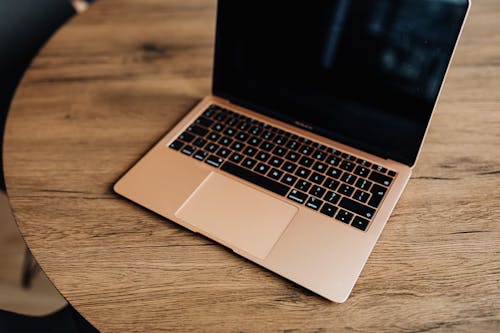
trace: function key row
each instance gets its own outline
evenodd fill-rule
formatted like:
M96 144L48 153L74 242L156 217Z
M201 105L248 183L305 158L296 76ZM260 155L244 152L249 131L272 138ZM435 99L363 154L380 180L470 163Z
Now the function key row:
M306 144L318 149L323 150L329 153L335 154L340 156L343 153L334 148L326 146L308 139L270 125L245 116L227 109L212 104L202 115L206 118L212 118L218 121L245 131L251 128L251 131L257 135L260 133L264 134L266 140L272 140L271 136L275 139L278 144L282 144L289 140L293 140L300 144ZM297 145L293 143L290 143L292 149Z

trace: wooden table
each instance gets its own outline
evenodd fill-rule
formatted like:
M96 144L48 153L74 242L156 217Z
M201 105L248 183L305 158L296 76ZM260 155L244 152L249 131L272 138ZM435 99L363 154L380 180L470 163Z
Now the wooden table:
M139 207L113 193L112 184L210 89L214 30L215 0L198 0L102 0L59 32L39 55L23 81L10 112L5 137L5 174L11 203L21 231L39 263L65 297L101 332L211 331L216 332L234 331L257 332L271 331L400 332L500 332L500 2L496 0L476 0L415 172L347 303L333 304L239 257L217 245Z

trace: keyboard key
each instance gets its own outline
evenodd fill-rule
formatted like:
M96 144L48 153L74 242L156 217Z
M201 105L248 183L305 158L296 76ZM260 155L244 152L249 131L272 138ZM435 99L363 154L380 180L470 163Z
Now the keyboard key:
M342 172L342 171L336 168L330 167L327 173L327 175L336 179L338 179L340 176Z
M337 193L330 191L328 191L324 197L323 199L328 202L332 204L337 204L340 199L341 196Z
M218 150L219 146L213 143L208 144L205 148L206 150L210 152L214 152Z
M308 197L307 194L304 193L297 190L293 189L290 193L287 198L299 203L302 204L306 201Z
M283 130L275 127L272 127L271 130L275 133L279 135L281 135L285 132Z
M270 157L270 154L269 154L265 152L260 152L256 155L256 159L262 162L266 162Z
M268 174L268 176L276 180L278 180L282 177L283 173L284 172L277 169L273 168Z
M175 150L180 150L184 144L184 143L178 140L176 140L170 144L169 147Z
M249 144L255 146L259 146L262 141L262 140L254 136L255 137L251 137L247 142Z
M226 110L222 108L219 108L218 112L215 114L215 119L219 120L220 119L225 119Z
M257 149L256 149L252 147L248 146L243 150L243 154L247 155L248 156L252 157L257 153Z
M211 132L206 138L211 141L215 142L219 139L221 135L215 132Z
M344 152L341 156L346 159L351 161L355 161L356 159L355 157L349 154L345 153Z
M242 155L238 153L233 153L230 158L230 162L231 161L237 164L240 163L243 159L243 155Z
M320 174L316 172L314 172L309 179L310 180L315 183L319 185L322 184L325 179L325 176Z
M353 198L364 203L366 203L368 201L370 194L366 192L360 190L356 190L355 194L354 194Z
M371 206L377 208L380 204L387 190L387 189L379 185L375 184L369 191L373 194L372 195L368 203Z
M261 149L268 152L272 150L275 146L272 143L268 142L263 142L260 146Z
M302 178L307 178L311 172L311 171L302 167L301 167L294 173L298 176Z
M354 164L353 162L348 161L344 161L340 164L340 168L345 170L347 171L351 171L353 170L355 165Z
M226 124L230 126L235 126L238 122L238 117L231 117L226 120ZM229 135L234 135L235 131L234 129L230 128L228 129L234 133L232 134L226 134Z
M220 123L217 123L213 125L212 128L214 130L218 132L219 132L223 131L225 127L224 125Z
M258 126L255 126L250 129L250 133L254 135L258 135L262 132L262 128Z
M307 156L312 154L313 150L311 147L307 145L303 145L300 150L300 153Z
M178 138L178 140L181 140L187 143L189 143L193 141L195 137L195 136L187 132L183 132Z
M243 168L233 163L229 162L225 162L220 169L222 170L250 182L254 184L262 187L279 195L284 196L287 194L290 188L273 180L260 175L249 170Z
M287 162L283 165L282 169L289 173L293 173L294 171L297 167L297 165L291 162Z
M354 173L362 177L366 177L370 171L369 169L361 166L357 166L354 172Z
M286 155L286 159L291 160L289 161L295 162L299 159L300 155L298 153L294 152L290 152Z
M327 165L321 162L316 162L313 167L313 171L314 170L318 172L323 173L327 170Z
M218 106L214 105L212 105L206 109L203 114L204 116L208 118L212 117L217 110L218 110Z
M226 119L226 115L224 114L227 112L222 111L224 112L220 112L215 116L215 120L222 122Z
M201 138L197 138L193 143L193 145L199 148L202 148L207 142L207 141Z
M325 152L320 150L316 150L313 154L313 156L312 157L317 160L322 161L326 158L326 154Z
M203 161L208 155L208 153L204 151L200 150L199 150L197 151L195 152L197 153L194 153L193 157L198 160Z
M376 165L376 164L372 166L372 170L373 169L377 171L382 173L386 173L387 171L387 169L379 165Z
M283 163L283 159L276 157L272 157L270 161L269 162L272 166L276 167L280 167Z
M321 213L326 215L330 217L333 217L335 214L338 208L330 204L326 203L325 203L321 209L320 211Z
M316 198L312 197L311 197L307 200L306 205L307 207L312 209L315 210L319 210L319 209L323 203L324 202Z
M285 174L287 175L284 175L281 181L283 183L287 185L293 186L293 184L297 181L297 177L294 176L290 174Z
M286 139L285 137L280 135L281 136L274 137L276 138L272 141L275 143L280 146L285 144L286 143Z
M288 151L287 149L280 147L276 147L273 151L274 154L278 156L283 157Z
M300 147L300 144L298 142L294 140L290 140L286 145L287 148L295 151L296 150Z
M247 168L251 169L255 166L257 162L254 160L250 158L246 158L243 162L242 165Z
M396 176L396 172L391 170L391 171L388 172L388 175L391 177L395 177Z
M393 179L388 176L384 175L375 171L372 171L372 172L368 178L369 179L385 186L389 186L392 180Z
M370 187L373 184L369 181L364 179L358 179L355 186L363 190L367 191Z
M319 186L313 186L309 192L312 195L319 198L322 198L326 191L325 189Z
M237 141L235 142L231 145L231 149L232 149L239 152L240 151L246 146L242 143L238 141Z
M213 123L213 120L208 119L204 117L199 117L196 121L195 123L199 125L201 125L208 128L209 127L211 127Z
M221 138L218 142L223 145L226 146L228 146L234 141L230 138L225 136Z
M313 159L305 156L304 156L300 159L299 163L302 165L307 166L305 167L310 167L313 163L314 162Z
M371 166L371 163L365 160L361 159L358 158L357 161L358 164L360 164L365 167L368 168Z
M340 182L335 180L331 178L327 178L324 183L323 186L333 191L335 191L338 187L340 184Z
M347 224L349 224L353 217L353 214L344 210L341 209L335 218L338 220Z
M224 132L225 135L231 137L235 135L236 134L236 130L230 127L228 127Z
M352 192L353 194L354 189L353 187L345 184L342 184L339 189L339 192L347 196L351 196Z
M275 134L268 130L267 130L265 131L261 134L261 136L262 138L266 140L272 140L275 135Z
M228 157L231 153L232 152L228 149L223 147L218 150L217 155L223 158L224 158Z
M369 220L364 219L360 217L356 216L351 224L352 226L357 228L363 231L365 231L369 223Z
M187 155L190 156L194 153L195 149L195 147L191 146L185 146L181 151L182 153Z
M310 188L312 184L309 182L305 180L299 180L295 186L298 189L302 191L307 192Z
M353 185L355 182L357 178L357 177L349 173L344 173L341 178L342 181L351 185Z
M265 174L269 171L270 167L269 166L262 163L259 163L255 169L255 171L261 174Z
M250 126L249 122L243 121L236 127L242 131L246 131Z
M247 142L245 141L249 138L249 134L242 132L241 132L237 134L236 139L240 140L242 142Z
M214 155L210 155L204 162L215 167L219 167L222 164L223 160L223 159Z
M340 163L341 159L338 157L333 155L329 155L325 162L330 165L338 166Z
M195 134L203 137L204 136L209 132L208 130L200 126L196 125L192 126L191 126L187 129L190 133L194 133Z
M340 207L364 217L370 219L372 218L375 212L375 209L357 202L351 199L344 197L340 200L339 207L340 205Z

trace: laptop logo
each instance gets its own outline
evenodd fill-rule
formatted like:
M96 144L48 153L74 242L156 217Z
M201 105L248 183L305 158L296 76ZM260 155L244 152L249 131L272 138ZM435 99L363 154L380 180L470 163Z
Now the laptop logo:
M312 126L302 122L298 121L294 121L294 124L298 126L309 130L313 130L313 127Z

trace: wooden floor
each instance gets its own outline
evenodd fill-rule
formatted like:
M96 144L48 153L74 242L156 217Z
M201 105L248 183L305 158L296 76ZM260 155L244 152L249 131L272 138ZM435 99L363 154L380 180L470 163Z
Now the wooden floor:
M39 272L34 279L32 288L28 290L22 289L20 283L21 279L22 265L24 257L25 246L14 221L5 194L0 192L0 302L0 309L31 315L44 315L57 310L64 306L66 302L59 294L52 284L47 278L43 272Z

